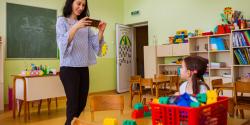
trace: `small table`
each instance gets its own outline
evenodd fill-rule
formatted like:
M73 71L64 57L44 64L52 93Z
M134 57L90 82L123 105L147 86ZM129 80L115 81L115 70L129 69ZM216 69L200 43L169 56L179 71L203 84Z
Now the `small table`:
M176 77L179 75L164 75L167 77L166 80L161 80L153 79L153 85L155 85L156 94L156 98L160 97L159 96L159 86L162 84L168 84L166 83L172 84L169 82L172 82L171 78L172 80L172 77ZM178 86L180 85L175 85Z
M23 100L24 106L24 120L27 121L27 115L29 119L29 114L27 114L27 112L29 102L32 101L44 99L60 97L65 97L65 94L63 86L59 77L59 75L39 76L28 76L16 75L12 75L13 77L13 118L17 117L16 116L16 99Z

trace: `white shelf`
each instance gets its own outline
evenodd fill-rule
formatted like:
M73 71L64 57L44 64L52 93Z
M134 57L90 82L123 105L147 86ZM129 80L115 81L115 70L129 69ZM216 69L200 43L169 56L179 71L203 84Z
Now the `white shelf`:
M191 54L198 53L208 53L208 51L194 51L190 52Z
M223 67L221 68L208 68L211 70L231 70L231 67Z
M230 50L217 50L215 51L208 51L211 53L215 53L226 52L230 52Z

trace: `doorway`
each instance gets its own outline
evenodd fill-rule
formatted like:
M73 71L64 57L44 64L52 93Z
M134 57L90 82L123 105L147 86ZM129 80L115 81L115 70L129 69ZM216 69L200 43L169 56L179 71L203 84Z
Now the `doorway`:
M133 27L135 28L135 42L136 46L135 44L136 52L135 50L136 54L136 75L141 75L144 79L144 49L143 51L144 46L148 46L148 26L146 25L144 26Z

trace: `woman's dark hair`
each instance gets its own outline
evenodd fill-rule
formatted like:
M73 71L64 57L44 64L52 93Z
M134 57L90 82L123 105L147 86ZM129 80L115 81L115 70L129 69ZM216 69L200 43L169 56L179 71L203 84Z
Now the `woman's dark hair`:
M208 60L202 57L198 56L189 56L185 58L184 59L185 64L187 68L187 70L189 70L195 72L194 74L193 72L192 79L192 86L193 92L194 94L198 94L200 91L200 85L205 85L209 90L209 88L205 82L203 76L205 73L207 69Z
M69 17L71 15L72 11L72 5L74 1L75 0L66 0L65 4L63 8L63 16L65 17ZM87 16L90 16L90 13L89 12L87 0L86 1L86 2L83 12L76 18L79 20Z

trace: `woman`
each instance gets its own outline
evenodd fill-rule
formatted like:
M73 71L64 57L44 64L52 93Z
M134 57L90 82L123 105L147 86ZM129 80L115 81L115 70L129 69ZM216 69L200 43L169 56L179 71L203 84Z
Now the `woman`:
M101 21L98 27L99 32L96 34L90 29L91 21L89 21L89 13L87 0L67 0L63 9L63 17L58 17L56 26L57 42L60 52L60 78L63 84L67 99L67 109L66 113L67 119L65 125L70 125L71 120L75 117L79 117L86 105L89 88L89 73L88 66L96 63L96 56L100 51L101 47L103 44L103 37L104 31L106 27L106 22Z

